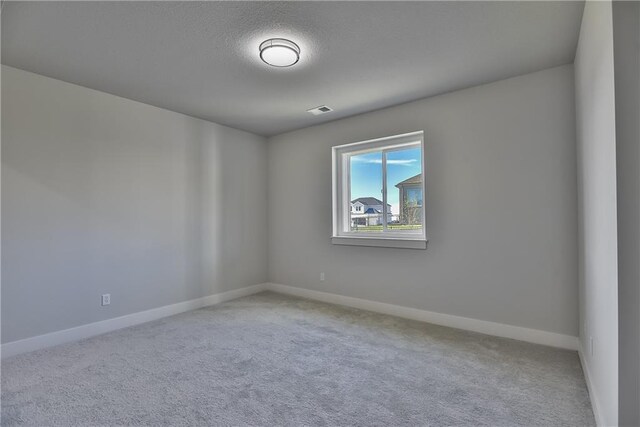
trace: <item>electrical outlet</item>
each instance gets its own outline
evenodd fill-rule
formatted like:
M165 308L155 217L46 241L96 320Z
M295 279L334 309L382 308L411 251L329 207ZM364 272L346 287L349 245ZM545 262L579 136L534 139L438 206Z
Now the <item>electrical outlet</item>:
M101 298L101 305L104 306L110 305L110 294L103 294Z
M325 281L325 274L326 273L322 272L320 274L320 281L323 282Z

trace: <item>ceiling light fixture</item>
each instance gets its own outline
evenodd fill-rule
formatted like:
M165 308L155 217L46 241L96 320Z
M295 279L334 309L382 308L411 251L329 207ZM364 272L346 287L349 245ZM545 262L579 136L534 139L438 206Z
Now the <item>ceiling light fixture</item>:
M274 39L269 39L260 44L259 48L260 54L260 58L269 65L277 67L288 67L298 63L300 56L300 49L298 45L290 40L279 38L272 38Z

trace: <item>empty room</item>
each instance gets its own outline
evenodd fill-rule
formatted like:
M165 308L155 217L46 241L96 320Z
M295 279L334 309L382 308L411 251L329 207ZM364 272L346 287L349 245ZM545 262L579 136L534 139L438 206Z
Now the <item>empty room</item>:
M640 2L630 1L7 1L1 1L1 372L1 425L8 426L640 426Z

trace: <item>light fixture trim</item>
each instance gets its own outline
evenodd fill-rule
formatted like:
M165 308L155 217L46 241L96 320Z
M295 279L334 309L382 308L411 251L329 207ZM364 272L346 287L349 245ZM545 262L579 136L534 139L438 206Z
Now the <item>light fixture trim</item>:
M264 41L259 45L260 57L262 61L271 66L282 68L293 66L300 60L300 48L297 44L290 40L282 38L273 38ZM275 53L277 56L268 57Z

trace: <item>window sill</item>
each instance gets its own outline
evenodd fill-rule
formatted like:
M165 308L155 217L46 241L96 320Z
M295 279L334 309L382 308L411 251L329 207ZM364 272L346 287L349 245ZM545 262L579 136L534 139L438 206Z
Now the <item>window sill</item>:
M414 249L419 249L423 250L427 248L428 239L410 239L366 237L354 236L341 236L337 237L335 236L331 238L332 244L343 245L353 245L358 246L379 247Z

